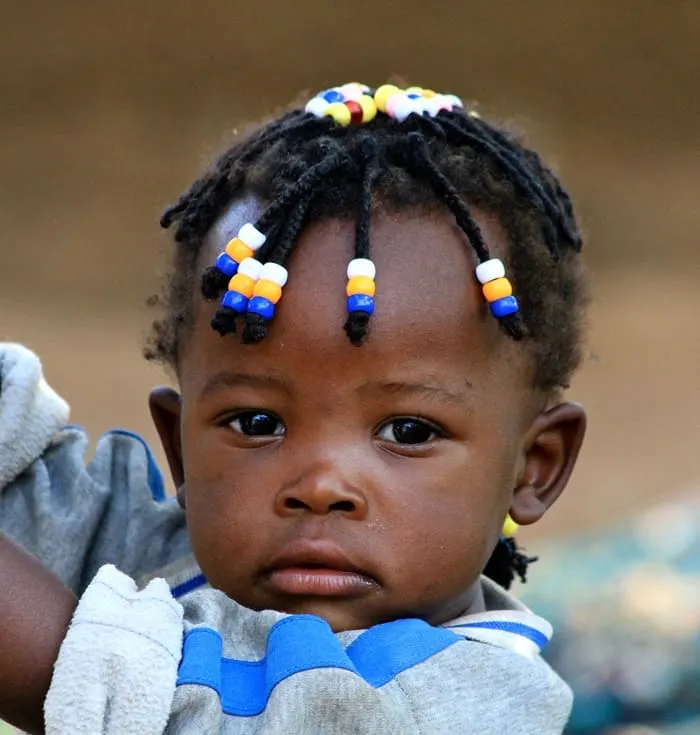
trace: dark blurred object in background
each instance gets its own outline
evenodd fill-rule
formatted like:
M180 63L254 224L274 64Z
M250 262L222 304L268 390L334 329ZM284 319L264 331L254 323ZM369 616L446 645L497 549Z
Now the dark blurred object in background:
M700 487L684 496L650 509L628 520L624 525L600 531L585 538L560 543L543 550L543 558L527 586L518 590L524 601L553 623L556 634L545 656L574 689L576 696L569 735L595 735L619 724L641 722L660 727L656 732L700 733Z

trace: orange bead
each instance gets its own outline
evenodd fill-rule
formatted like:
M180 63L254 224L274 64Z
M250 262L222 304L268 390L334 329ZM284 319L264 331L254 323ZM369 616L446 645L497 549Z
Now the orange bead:
M252 297L256 282L253 278L237 272L229 282L229 290L238 292L248 298Z
M238 238L233 238L226 246L225 251L232 259L238 263L240 263L245 259L253 256L254 251Z
M366 276L356 276L349 279L347 284L346 291L347 295L350 296L358 294L361 294L373 297L375 295L376 287L374 280Z
M504 277L485 283L482 288L484 296L489 303L493 302L499 299L512 295L512 287L509 280Z
M254 296L259 296L264 298L275 304L280 300L282 293L282 288L278 284L268 280L262 280L258 281L255 285L254 290Z

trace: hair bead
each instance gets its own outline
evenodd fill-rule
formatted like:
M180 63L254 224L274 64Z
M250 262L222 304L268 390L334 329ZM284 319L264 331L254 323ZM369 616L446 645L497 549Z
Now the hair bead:
M309 113L317 117L323 117L330 103L322 97L316 97L308 101L305 107L305 112Z
M358 103L362 110L362 123L369 123L376 117L378 110L374 99L370 95L364 94L359 98Z
M275 304L280 300L282 293L282 288L278 283L265 279L260 279L255 285L253 292L254 297L262 297L274 304Z
M238 292L248 299L252 297L256 281L251 277L240 272L233 276L229 284L229 292Z
M229 290L224 295L221 302L221 306L225 309L229 309L240 314L246 311L248 306L249 300L245 295L237 291Z
M275 309L275 304L270 300L262 296L256 295L249 300L247 307L247 314L256 314L269 322L274 317Z
M254 251L258 250L266 241L266 236L261 232L251 223L245 223L240 229L238 233L238 238L250 248Z
M503 262L499 259L493 258L478 264L475 271L477 279L482 285L505 276L505 268Z
M288 272L285 267L277 263L272 262L268 262L263 265L260 277L263 280L271 281L282 287L286 285L288 278Z
M349 279L346 288L346 293L349 297L355 294L364 294L373 297L376 291L376 286L374 280L366 276L356 276Z
M513 291L511 283L507 278L503 277L494 280L487 283L482 286L482 291L487 302L492 302L512 295Z
M338 103L342 103L344 100L344 96L340 90L334 88L326 91L321 94L322 98L330 104Z
M348 83L343 85L339 89L339 91L344 97L345 102L351 101L358 102L359 100L365 92L363 86L358 83Z
M225 250L226 254L239 265L244 260L253 256L254 250L247 245L238 237L233 239L226 245Z
M249 257L240 262L238 268L238 273L249 277L254 281L259 280L263 268L263 264L255 258Z
M390 84L379 86L374 95L374 100L379 111L386 114L386 105L389 98L400 91L397 86Z
M216 268L229 278L234 276L236 274L238 267L238 263L225 252L223 252L217 257L216 264Z
M359 102L352 100L345 101L345 105L350 112L351 116L350 120L351 124L361 124L363 121L363 110Z
M361 312L371 315L374 313L375 302L373 297L363 294L354 294L347 297L347 309L348 313Z
M519 306L516 298L511 295L497 300L490 303L489 306L491 313L495 318L500 319L518 312L519 310Z
M358 276L365 276L371 279L374 279L376 275L376 267L371 259L365 258L357 258L350 261L347 268L347 274L348 280Z
M345 102L340 101L331 103L326 109L324 115L331 117L339 124L343 126L346 126L350 124L352 118L352 114Z

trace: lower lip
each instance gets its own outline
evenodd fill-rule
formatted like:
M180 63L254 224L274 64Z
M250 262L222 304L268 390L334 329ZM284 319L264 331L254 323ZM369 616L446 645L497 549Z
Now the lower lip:
M268 584L279 593L298 595L334 597L347 597L360 596L376 589L377 584L374 580L356 572L319 568L291 567L272 571L267 578Z

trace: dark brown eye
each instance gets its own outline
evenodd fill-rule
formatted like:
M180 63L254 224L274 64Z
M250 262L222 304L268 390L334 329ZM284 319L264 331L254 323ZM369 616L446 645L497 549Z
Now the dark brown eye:
M231 429L247 436L279 436L285 434L285 428L280 419L276 415L261 411L246 411L236 415L230 423Z
M417 419L405 418L407 419L396 419L383 425L379 430L378 435L382 440L393 443L409 445L413 445L426 443L438 437L439 433L434 426L424 421Z

